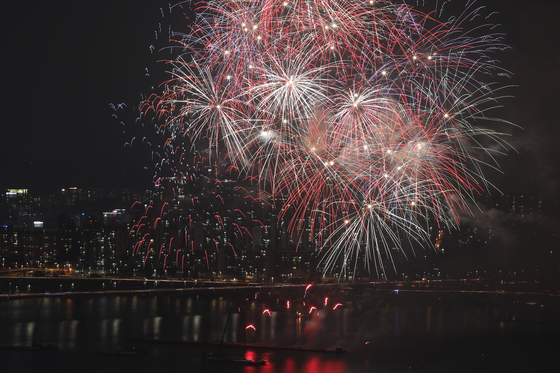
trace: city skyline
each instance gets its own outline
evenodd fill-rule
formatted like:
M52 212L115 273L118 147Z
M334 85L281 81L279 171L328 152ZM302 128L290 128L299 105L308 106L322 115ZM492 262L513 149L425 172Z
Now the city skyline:
M274 216L257 206L246 207L235 216L209 204L216 200L216 191L211 191L207 197L198 197L199 211L191 210L189 194L179 196L179 203L163 197L160 204L147 209L148 204L136 204L143 192L95 189L66 188L55 194L40 196L24 190L2 193L0 239L0 255L6 268L25 263L25 268L54 268L71 265L73 270L80 274L129 275L166 276L180 277L272 279L278 282L302 281L321 278L319 248L304 239L300 244L288 237ZM516 279L520 281L534 280L536 287L554 287L558 279L558 237L553 233L554 222L558 222L558 200L547 200L528 195L511 195L479 201L492 216L464 221L459 230L433 229L433 247L418 251L407 259L394 252L395 267L384 276L363 269L346 273L345 281L358 281L366 279L408 280L457 278ZM239 193L237 182L219 192L227 203ZM138 246L147 231L152 231L152 243L147 248ZM176 221L177 215L196 213L191 223ZM332 281L344 273L340 270L328 274L322 281ZM134 238L139 223L148 216L142 234ZM177 237L175 231L186 225L193 226ZM175 213L158 216L161 206ZM224 235L231 236L229 244L219 238ZM226 215L218 219L216 213ZM258 222L251 219L262 216ZM145 210L154 212L147 216Z

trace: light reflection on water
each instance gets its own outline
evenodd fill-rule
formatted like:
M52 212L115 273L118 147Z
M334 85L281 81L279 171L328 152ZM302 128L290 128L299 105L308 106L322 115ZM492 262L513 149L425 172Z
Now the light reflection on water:
M80 321L78 320L64 320L59 323L58 328L58 341L61 341L61 343L69 348L75 348L75 343L77 336L78 325ZM113 321L118 323L118 319Z
M200 334L201 325L202 321L202 316L200 315L196 315L194 316L193 325L193 329L192 340L200 340L202 336ZM187 336L186 340L190 339Z
M23 359L0 349L0 360L25 368L19 371L36 371L38 363L55 365L59 371L66 371L57 365L61 357L73 362L90 361L81 371L85 373L106 371L108 367L121 367L119 371L161 371L179 356L186 366L200 366L202 345L146 345L152 352L143 362L117 361L96 356L97 351L127 347L126 337L139 336L200 341L205 338L209 341L219 341L223 334L225 341L286 346L293 345L323 348L343 347L350 352L344 355L278 350L250 349L237 347L226 349L232 355L267 359L270 363L262 367L226 367L209 363L206 371L289 373L393 372L421 370L420 362L433 360L432 364L482 364L482 356L495 356L495 362L505 356L501 349L511 349L509 339L522 333L531 337L536 351L543 348L538 342L550 325L536 322L540 316L498 310L491 304L464 304L456 307L453 303L430 303L381 301L356 305L349 302L333 311L333 302L317 302L317 311L310 312L293 301L288 309L286 300L246 297L234 303L229 321L228 314L232 301L224 298L204 299L198 297L162 299L134 296L109 296L95 299L79 300L44 298L38 320L37 340L57 343L60 349L55 355L41 355L40 359ZM40 299L27 299L0 303L0 344L28 344L32 342ZM521 359L523 355L509 353L508 359ZM455 357L456 362L446 363L447 355ZM217 346L209 346L209 351L217 350ZM527 321L523 323L515 321L520 318ZM253 324L256 330L245 328Z
M18 322L13 325L13 336L14 344L25 344L32 339L33 334L35 325L35 322Z

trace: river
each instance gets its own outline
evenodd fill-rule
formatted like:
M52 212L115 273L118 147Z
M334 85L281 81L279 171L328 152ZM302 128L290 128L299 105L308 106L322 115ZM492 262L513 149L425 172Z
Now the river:
M134 345L126 338L139 336L168 339L221 341L263 344L281 346L302 346L318 348L344 348L347 354L238 347L226 347L221 350L231 356L266 359L269 364L255 367L238 366L206 361L205 372L321 373L402 372L503 372L550 371L560 353L558 311L558 300L553 297L532 297L521 295L482 297L458 293L380 293L352 295L320 293L310 289L294 299L261 292L217 296L196 294L161 297L142 295L111 295L79 300L51 297L13 300L0 302L0 344L29 344L34 340L57 343L59 350L52 352L35 352L0 350L0 371L5 372L195 372L202 372L202 344L191 345L142 343L141 347L151 351L146 357L99 356L97 351L121 348ZM218 346L209 346L208 351L217 351Z

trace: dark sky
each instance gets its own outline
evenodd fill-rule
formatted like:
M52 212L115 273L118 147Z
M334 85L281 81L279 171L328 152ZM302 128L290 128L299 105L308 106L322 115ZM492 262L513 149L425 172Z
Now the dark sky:
M9 20L5 24L3 50L3 86L5 94L0 142L0 187L45 187L126 185L143 187L149 185L152 173L143 170L149 161L148 155L122 146L131 137L122 133L122 125L113 116L109 105L124 102L132 106L139 102L141 93L148 92L158 67L148 46L156 43L155 33L161 20L160 7L167 7L168 2L160 0L101 0L86 2L51 0L13 1L3 16ZM505 67L515 74L510 84L519 86L511 91L517 98L504 101L505 107L499 115L519 125L524 129L509 128L511 142L519 151L499 160L507 176L488 174L505 192L526 192L553 195L560 183L557 170L560 164L558 106L560 56L558 42L560 36L556 19L560 11L560 0L478 0L479 4L500 12L494 19L507 34L506 40L513 48L499 57ZM186 25L176 24L174 29L184 31ZM146 66L151 76L146 76Z
M61 187L73 185L109 186L114 183L132 186L145 181L149 184L151 173L141 173L146 162L146 157L123 146L131 134L123 134L120 120L115 120L110 104L125 103L136 106L141 98L140 93L149 91L151 83L145 69L156 65L149 48L155 41L155 33L161 20L160 6L166 7L168 2L157 0L130 0L78 2L56 0L50 1L30 0L11 6L9 31L3 34L8 37L4 47L4 60L8 59L8 68L4 70L8 100L4 106L3 129L0 141L0 156L2 160L1 187Z

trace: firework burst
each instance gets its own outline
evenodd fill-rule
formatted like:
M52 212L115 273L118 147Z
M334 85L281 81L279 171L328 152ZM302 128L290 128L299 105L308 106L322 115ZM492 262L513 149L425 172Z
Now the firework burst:
M179 55L169 63L171 76L162 95L145 101L168 127L197 141L205 139L210 162L224 148L228 162L259 183L261 188L282 199L281 213L295 238L308 234L324 252L322 268L325 272L361 265L382 275L391 259L390 248L402 249L404 240L417 247L429 243L429 225L456 227L459 213L469 212L468 200L490 187L483 174L484 159L494 159L488 143L498 144L501 150L508 148L500 133L485 125L488 121L487 113L500 97L500 86L491 82L500 71L493 59L494 52L506 48L491 24L469 22L484 11L470 1L459 15L444 19L442 7L426 13L417 6L388 1L317 0L313 1L232 0L199 2L196 6L196 17L187 34L176 34Z

